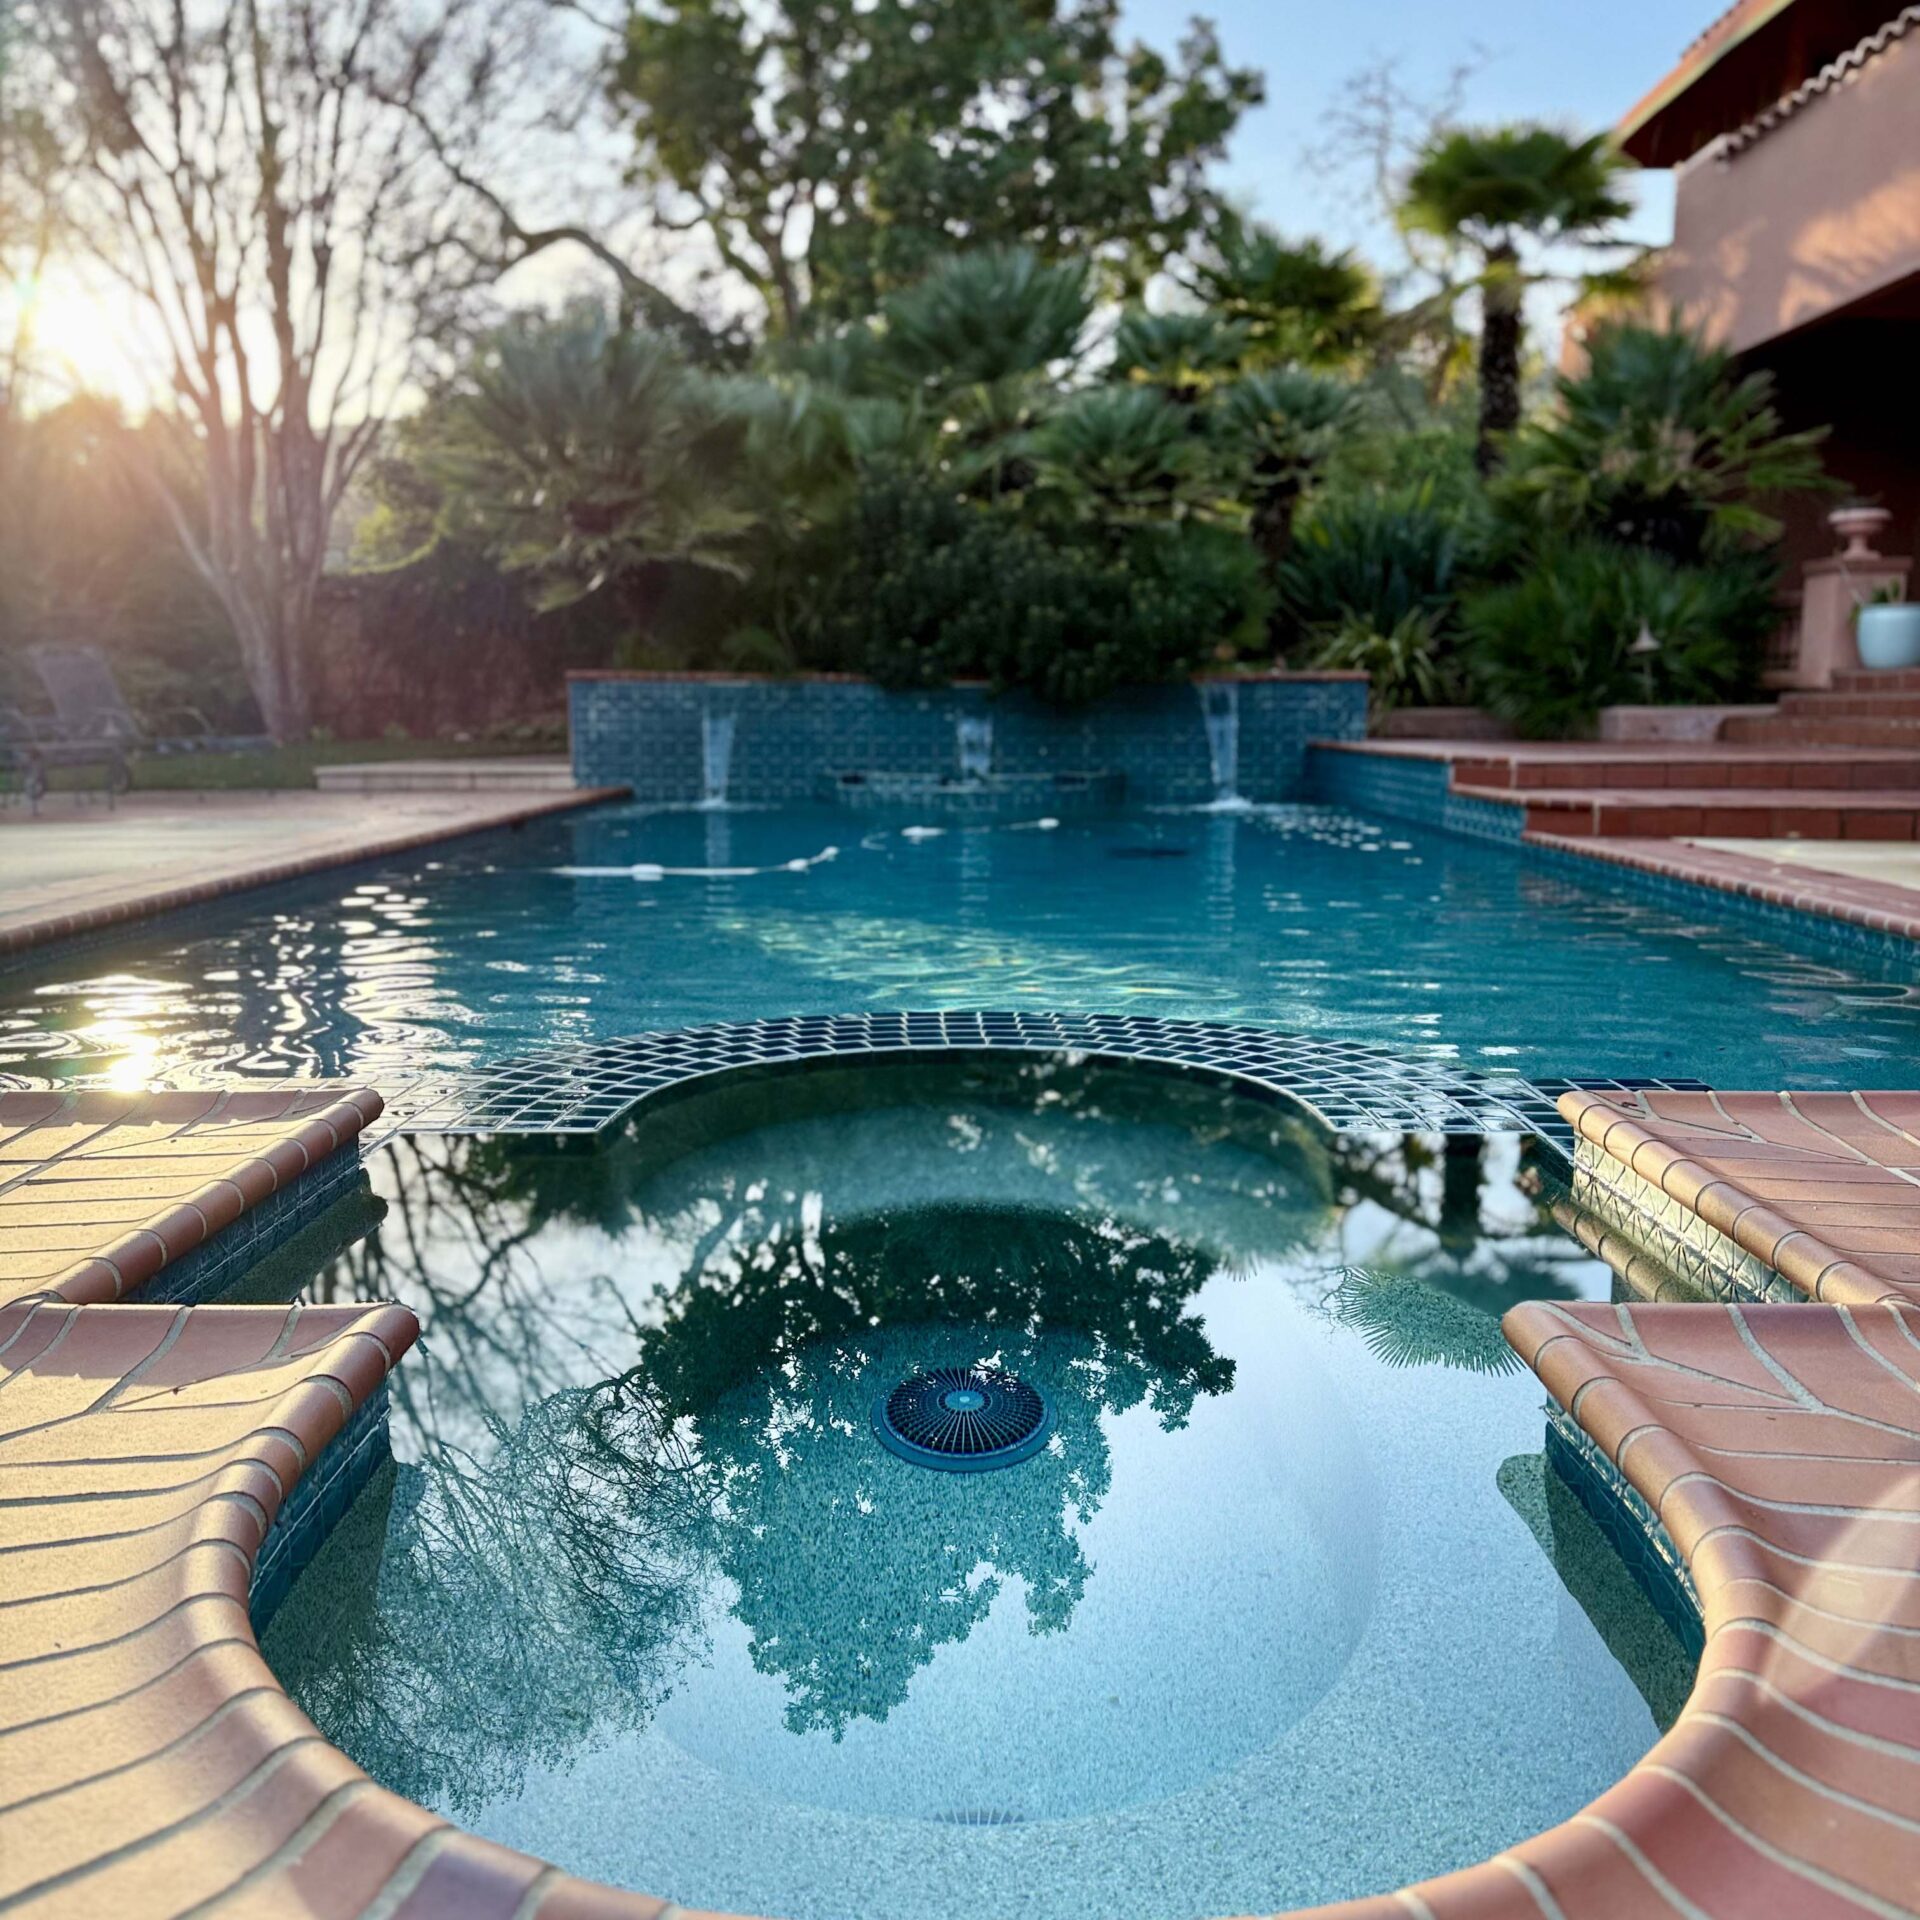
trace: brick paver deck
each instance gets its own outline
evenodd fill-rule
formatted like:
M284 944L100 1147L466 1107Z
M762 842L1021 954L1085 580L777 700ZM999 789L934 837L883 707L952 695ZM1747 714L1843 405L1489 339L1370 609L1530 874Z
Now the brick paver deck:
M1558 1104L1577 1137L1776 1273L1808 1299L1849 1306L1895 1300L1920 1306L1920 1093L1685 1093L1649 1091L1637 1093L1567 1093Z

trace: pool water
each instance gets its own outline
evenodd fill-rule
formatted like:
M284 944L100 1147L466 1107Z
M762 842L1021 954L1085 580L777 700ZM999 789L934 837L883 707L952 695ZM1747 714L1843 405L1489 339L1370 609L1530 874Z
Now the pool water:
M1723 1086L1849 1087L1900 1082L1920 1059L1920 996L1911 977L1795 951L1734 929L1707 903L1690 915L1635 900L1602 870L1576 879L1505 850L1319 807L1274 807L1237 815L1167 812L1039 825L902 830L815 809L697 813L611 807L451 844L441 851L269 890L0 975L0 1065L30 1079L98 1074L128 1085L229 1075L398 1077L577 1042L720 1019L924 1007L1009 1007L1230 1019L1543 1075L1695 1076Z
M288 1255L248 1283L255 1296L400 1297L421 1315L424 1340L393 1380L394 1455L271 1622L267 1656L318 1725L381 1780L497 1840L687 1906L806 1920L939 1920L982 1901L1041 1920L1252 1912L1358 1894L1463 1865L1570 1814L1638 1759L1686 1689L1687 1659L1543 1458L1542 1391L1499 1340L1497 1314L1523 1297L1606 1297L1609 1275L1549 1223L1517 1140L1337 1139L1288 1108L1145 1070L976 1061L742 1075L653 1107L594 1148L401 1140L373 1159L380 1226L312 1271ZM941 1473L895 1458L874 1435L874 1404L919 1368L1005 1369L1049 1401L1054 1428L1038 1456L998 1471Z

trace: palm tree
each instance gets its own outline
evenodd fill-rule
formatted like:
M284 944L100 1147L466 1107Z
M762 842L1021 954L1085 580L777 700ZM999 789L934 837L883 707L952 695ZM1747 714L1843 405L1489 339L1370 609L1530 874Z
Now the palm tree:
M1367 269L1348 251L1330 252L1316 239L1291 244L1268 228L1227 217L1214 229L1210 251L1193 265L1190 290L1215 313L1245 332L1247 360L1252 364L1299 363L1323 367L1346 367L1375 339L1382 321L1378 292Z
M743 427L718 384L689 367L677 346L656 334L615 329L602 312L577 308L557 319L527 318L496 333L453 404L430 461L446 493L449 521L474 533L504 568L533 576L538 604L554 608L633 580L647 566L670 561L742 576L741 541L756 523L737 486Z
M1615 186L1627 163L1605 134L1578 140L1545 125L1523 123L1484 130L1457 130L1437 136L1424 150L1407 182L1400 218L1408 228L1465 242L1479 254L1483 320L1480 350L1480 410L1476 460L1483 473L1499 463L1501 438L1519 422L1524 297L1528 278L1521 244L1550 245L1562 241L1610 244L1614 226L1633 210Z
M1249 504L1252 536L1269 583L1275 586L1292 544L1293 521L1299 501L1352 418L1355 402L1354 390L1344 381L1297 367L1281 367L1250 373L1216 393L1209 425L1216 443L1240 469Z
M1530 513L1570 533L1593 533L1691 565L1751 542L1769 544L1780 536L1782 524L1759 503L1773 496L1831 489L1818 451L1826 429L1787 431L1774 403L1772 377L1764 371L1742 373L1732 354L1678 325L1659 328L1617 321L1598 328L1589 339L1585 371L1558 379L1554 416L1532 423L1517 439L1501 489L1526 503Z

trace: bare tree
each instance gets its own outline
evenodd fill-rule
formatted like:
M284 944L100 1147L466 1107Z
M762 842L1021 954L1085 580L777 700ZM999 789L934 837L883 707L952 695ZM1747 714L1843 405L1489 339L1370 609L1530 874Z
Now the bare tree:
M522 218L515 203L534 194L543 139L587 98L580 18L541 0L45 0L20 51L45 117L45 186L78 262L128 294L169 395L162 410L192 454L146 476L168 502L181 540L229 615L264 722L279 739L303 737L310 725L315 607L334 517L356 472L434 345L509 267L562 242L576 242L618 273L630 304L669 305L583 224ZM179 494L181 471L197 474L205 509Z

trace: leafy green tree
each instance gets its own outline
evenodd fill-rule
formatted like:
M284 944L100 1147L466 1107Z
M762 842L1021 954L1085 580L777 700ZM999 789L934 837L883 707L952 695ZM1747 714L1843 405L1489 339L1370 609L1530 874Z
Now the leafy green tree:
M1519 434L1495 497L1536 526L1543 521L1565 533L1591 532L1690 564L1748 543L1777 541L1782 525L1761 503L1770 496L1830 488L1818 451L1826 430L1786 432L1772 398L1772 376L1764 371L1743 374L1731 354L1678 325L1661 328L1617 322L1598 329L1589 341L1587 368L1556 380L1557 408Z
M955 248L1024 244L1052 259L1094 262L1120 287L1137 289L1216 212L1207 175L1242 112L1263 95L1258 73L1228 65L1210 26L1194 21L1173 59L1119 38L1120 0L880 0L861 8L836 0L648 0L632 12L613 84L636 138L635 176L654 189L668 223L705 236L720 263L761 298L772 331L794 333L808 320L858 318Z
M1400 219L1410 228L1466 242L1479 256L1482 321L1479 362L1480 412L1476 458L1483 473L1499 465L1501 440L1519 423L1525 291L1532 277L1527 252L1565 242L1605 244L1633 207L1617 187L1626 162L1605 134L1578 140L1544 124L1522 123L1483 130L1455 130L1435 136L1425 147L1407 181Z

